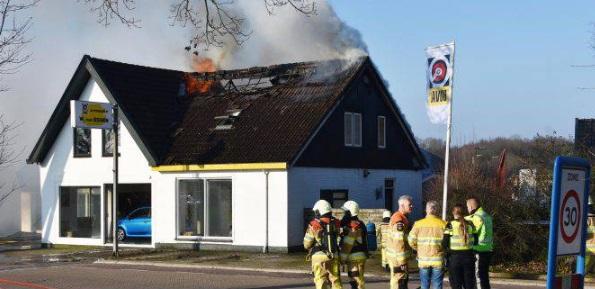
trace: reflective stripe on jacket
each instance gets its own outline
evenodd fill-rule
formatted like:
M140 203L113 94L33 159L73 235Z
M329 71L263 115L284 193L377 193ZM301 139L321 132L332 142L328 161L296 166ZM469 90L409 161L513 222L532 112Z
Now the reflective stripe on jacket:
M480 207L471 215L465 217L465 219L472 222L478 235L478 240L477 245L473 245L473 250L479 252L489 252L493 251L493 226L492 217L488 214Z
M387 260L391 266L397 266L406 265L411 251L409 246L407 243L407 235L410 229L408 220L405 215L398 211L392 215L387 231L386 238L386 245L385 252Z
M442 247L442 243L446 222L436 216L428 215L427 217L416 222L415 223L408 237L409 246L417 251L418 266L421 268L429 268L427 267L439 268L443 266L444 251Z
M354 248L360 248L365 245L363 238L368 238L364 234L363 226L366 225L362 222L358 220L356 221L351 221L350 226L349 224L347 235L344 236L342 240L341 255L341 261L356 261L363 260L367 259L366 253L361 250L354 250Z
M319 219L320 223L318 221L314 220L310 222L303 240L303 245L306 250L310 250L317 246L319 247L323 245L322 237L323 233L323 229L321 225L329 224L330 223L334 224L336 230L338 233L340 229L340 225L338 220L332 220L329 218L324 218L324 217ZM326 255L325 251L317 251L312 254L315 255ZM333 257L339 257L338 255ZM339 240L334 240L337 242Z
M461 227L461 222L455 220L448 222L451 224L447 228L444 233L448 237L450 238L450 250L457 251L468 250L472 250L475 240L475 230L473 224L470 222L467 223L466 227L466 236L467 238L465 242L465 235Z
M390 228L389 223L382 223L377 227L376 234L377 238L377 242L380 244L380 248L382 249L386 248L386 242L388 238L388 234L389 228Z

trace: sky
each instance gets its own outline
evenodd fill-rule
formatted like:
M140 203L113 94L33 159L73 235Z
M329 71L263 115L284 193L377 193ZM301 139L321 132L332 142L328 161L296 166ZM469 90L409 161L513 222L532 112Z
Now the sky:
M595 88L595 68L577 68L572 65L595 64L595 50L590 48L595 18L595 2L591 1L430 1L388 1L368 0L354 1L332 0L337 14L350 25L360 31L367 45L372 59L390 85L390 90L418 138L432 137L445 138L446 125L435 125L430 123L425 110L425 47L456 40L453 112L453 142L459 144L486 138L518 136L531 137L537 134L556 134L567 137L574 135L574 118L595 118L595 90L583 90L578 87Z
M372 59L388 83L392 94L418 138L445 137L445 125L430 124L426 112L425 47L456 40L456 54L454 83L453 144L461 144L485 138L518 136L527 138L540 134L556 134L567 137L573 135L575 117L595 117L595 90L583 90L578 87L595 87L595 68L577 68L572 65L595 64L595 50L591 49L595 6L594 1L454 1L447 3L443 1L345 0L329 0L341 20L360 32ZM6 120L19 123L14 144L23 160L30 152L63 92L83 54L137 64L188 70L188 58L184 51L192 32L187 28L172 26L168 15L169 1L151 1L151 6L138 1L135 13L142 21L138 29L130 29L115 22L106 28L96 22L96 17L82 1L57 1L43 0L29 12L34 19L30 34L32 41L27 48L33 59L16 74L1 79L11 90L0 95L0 112ZM261 0L241 0L243 9L262 6ZM263 47L267 44L254 45L258 38L248 39L247 47ZM290 34L291 30L279 28L279 34ZM262 29L263 25L257 25L253 30ZM275 25L284 25L278 19ZM285 55L292 50L286 47ZM274 29L266 32L274 34Z

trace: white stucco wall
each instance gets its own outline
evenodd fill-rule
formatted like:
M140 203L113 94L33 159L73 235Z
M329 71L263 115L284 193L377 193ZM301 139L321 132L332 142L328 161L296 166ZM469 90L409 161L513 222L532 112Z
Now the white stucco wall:
M393 201L393 208L397 208L396 202L401 195L408 194L414 198L415 213L413 215L414 219L421 216L422 188L422 180L421 171L389 170L369 170L369 175L364 178L362 169L313 168L295 167L288 170L289 204L288 218L290 223L288 235L290 246L299 246L303 238L303 208L312 208L313 204L320 199L320 189L347 189L349 199L356 201L363 208L384 208L384 180L392 177L395 181ZM383 190L380 198L376 199L376 189Z
M59 206L58 199L60 186L96 186L101 187L101 219L104 220L104 202L103 185L113 183L113 158L102 156L102 147L101 130L95 129L91 131L91 158L72 158L73 130L68 120L64 125L59 135L44 161L40 166L40 181L42 204L41 220L42 224L42 242L60 244L103 245L103 239L63 238L59 236ZM151 183L152 172L146 159L132 138L127 128L122 125L120 129L120 137L121 143L120 147L119 178L119 183ZM108 102L98 85L91 79L82 93L80 100L87 101ZM104 225L101 225L101 236L104 236Z
M153 241L157 243L192 243L196 242L183 237L178 237L176 232L177 224L176 205L177 207L176 186L177 180L193 178L214 179L232 179L232 240L202 238L201 244L224 244L229 243L237 246L256 247L265 246L265 213L266 177L263 171L229 171L227 172L160 173L154 176L153 189ZM287 173L283 171L271 171L268 176L269 186L269 247L287 247Z
M194 243L198 241L185 239L177 237L176 186L178 178L211 178L232 180L232 198L233 238L229 240L202 240L201 243L229 244L241 246L263 246L265 242L265 208L266 177L263 171L194 172L164 173L153 171L125 126L121 126L120 167L119 180L121 184L132 183L151 183L152 199L152 245L159 243L169 244L174 243ZM42 201L42 239L43 243L63 244L104 245L104 239L63 238L59 236L59 206L58 199L60 186L94 186L101 187L101 220L104 220L104 202L103 185L113 182L112 167L112 157L102 157L101 130L92 130L91 142L92 158L72 158L73 129L67 121L45 160L40 166L40 181ZM271 171L269 175L269 247L287 247L287 173L283 171ZM91 80L85 89L80 99L85 101L108 102L97 84ZM104 224L102 223L101 236L104 236Z

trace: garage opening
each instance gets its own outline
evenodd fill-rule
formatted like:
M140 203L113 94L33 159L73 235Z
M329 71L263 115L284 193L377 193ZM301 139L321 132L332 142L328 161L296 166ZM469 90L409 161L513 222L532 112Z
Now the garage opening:
M117 237L121 244L151 244L152 231L151 188L151 184L119 184L117 195L117 222L118 226ZM105 243L113 243L112 225L113 223L112 210L113 184L104 184L104 190L105 194L104 198L105 204L104 206L105 210L104 214L105 218Z

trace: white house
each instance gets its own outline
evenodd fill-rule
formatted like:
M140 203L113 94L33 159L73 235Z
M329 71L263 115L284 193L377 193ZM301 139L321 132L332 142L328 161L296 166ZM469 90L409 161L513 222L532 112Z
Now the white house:
M42 242L48 244L106 245L110 242L113 135L111 131L74 129L70 125L69 100L118 103L121 118L120 145L120 171L118 191L118 218L139 207L150 207L152 237L146 246L156 247L173 245L206 248L258 250L266 246L272 250L287 251L301 247L304 230L304 211L320 198L330 200L336 208L349 198L358 201L363 208L395 208L398 197L404 194L412 195L419 209L421 203L422 173L425 163L411 130L369 58L362 58L352 63L337 61L299 63L205 73L188 73L121 63L84 56L27 162L39 164L42 202Z

